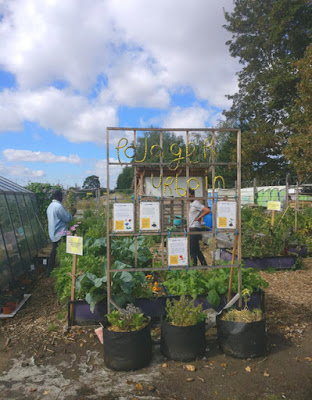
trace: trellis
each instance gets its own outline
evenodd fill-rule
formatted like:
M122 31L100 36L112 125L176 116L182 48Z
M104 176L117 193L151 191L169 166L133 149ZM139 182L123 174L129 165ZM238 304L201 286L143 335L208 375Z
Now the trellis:
M241 131L237 129L221 129L213 128L191 129L131 128L107 127L107 189L106 204L107 226L107 305L109 313L111 305L118 308L111 297L111 272L115 272L160 271L166 268L173 270L202 270L229 267L233 273L234 268L238 268L238 293L241 294L242 279L241 274ZM213 225L212 230L213 245L212 252L212 264L203 266L188 266L187 268L179 266L169 266L164 256L165 238L169 234L164 229L164 213L165 203L169 199L164 194L164 181L160 183L160 196L146 195L143 189L144 178L154 169L158 169L160 176L164 177L164 173L170 169L170 163L164 161L162 151L159 152L159 162L135 161L135 151L137 145L137 132L159 132L159 144L158 148L163 149L164 132L176 133L180 134L184 132L186 136L186 151L184 164L179 165L179 173L184 173L187 182L194 172L201 174L205 196L195 198L205 203L207 203L207 184L208 170L212 178L212 196L209 198L212 202ZM236 228L221 229L223 233L231 233L235 235L232 262L227 265L217 265L215 257L218 231L216 223L217 196L215 196L215 187L217 166L236 167L236 194L234 199L236 203ZM110 197L110 166L134 166L134 194L131 199L134 204L134 224L132 232L115 232L110 222L110 206L116 199ZM113 237L124 237L127 236L134 237L135 249L135 264L133 269L111 269L111 242ZM150 267L137 268L138 236L157 236L161 237L161 267L154 268ZM140 231L138 223L138 206L141 201L154 201L160 203L160 228L159 232ZM120 160L118 152L118 161L112 161L110 151L110 134L123 132L132 133L133 141L128 147L134 149L134 155L131 162L127 162ZM216 134L224 134L228 132L236 132L236 161L220 162L216 161ZM194 164L188 151L191 144L189 138L192 133L203 135L209 134L211 140L209 145L210 157L208 161ZM187 188L185 196L169 198L171 203L183 203L187 222L187 230L174 232L174 236L189 236L206 232L190 231L189 226L189 206L190 200ZM188 239L188 258L190 261L190 243Z

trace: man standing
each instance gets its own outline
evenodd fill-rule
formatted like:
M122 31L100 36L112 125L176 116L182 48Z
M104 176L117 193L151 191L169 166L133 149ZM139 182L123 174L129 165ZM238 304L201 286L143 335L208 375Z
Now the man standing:
M63 196L61 190L54 190L52 197L52 201L47 210L48 223L49 235L51 240L53 244L51 252L48 263L47 273L48 277L55 265L56 250L61 241L62 237L66 235L66 232L68 228L68 224L72 219L76 212L75 208L72 209L72 213L67 212L65 208L62 204L62 200Z
M203 205L197 200L195 200L195 192L193 189L189 189L189 195L191 202L189 209L189 227L191 232L196 231L203 231L201 224L201 219L211 212L210 208ZM202 265L208 265L203 254L200 249L199 240L200 242L201 235L192 234L190 237L190 254L193 261L193 265L197 267L197 257Z

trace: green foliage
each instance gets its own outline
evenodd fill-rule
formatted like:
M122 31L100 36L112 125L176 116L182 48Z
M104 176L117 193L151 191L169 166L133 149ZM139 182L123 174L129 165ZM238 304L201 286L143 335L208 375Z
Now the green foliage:
M312 11L311 2L307 0L290 1L286 0L261 0L257 1L243 0L234 0L234 11L225 13L226 24L225 28L232 34L232 38L227 42L231 56L239 59L242 69L238 73L239 91L232 96L227 96L233 101L231 110L225 113L228 120L233 122L244 131L242 138L243 179L249 179L256 177L285 177L285 172L291 172L292 167L282 153L292 129L288 122L291 111L298 96L297 83L303 78L297 73L298 67L295 62L302 58L307 47L311 42L311 29Z
M48 207L52 200L52 194L54 190L59 189L57 190L61 190L63 189L61 185L57 184L58 185L51 185L50 183L46 183L32 182L27 185L26 188L27 189L35 193L38 203L41 219L44 225L46 232L47 230L48 222L47 218L47 214L46 212Z
M220 296L227 293L230 276L230 268L221 268L204 271L192 270L188 272L180 271L167 271L167 278L163 283L172 295L189 295L194 299L198 296L203 295L207 295L207 299L209 303L215 306L218 306L220 302ZM259 289L268 287L268 283L261 278L259 271L249 268L242 268L242 289L247 288L251 293ZM232 289L235 294L238 290L237 283L238 279L237 275L238 271L236 267L234 270L233 287Z
M188 300L183 294L180 299L171 301L167 298L166 305L166 317L169 323L173 325L180 326L192 326L204 320L206 316L202 311L202 305L194 306L194 300Z
M149 322L144 316L141 309L136 307L132 304L128 304L126 309L118 310L114 310L109 314L107 316L109 322L113 330L117 331L124 332L136 331L143 328Z
M95 175L90 175L92 176L88 176L84 181L83 186L84 189L95 189L100 188L100 184L99 177Z
M133 167L125 166L122 171L119 175L117 179L117 185L116 189L118 190L127 189L131 189L133 181L134 171Z

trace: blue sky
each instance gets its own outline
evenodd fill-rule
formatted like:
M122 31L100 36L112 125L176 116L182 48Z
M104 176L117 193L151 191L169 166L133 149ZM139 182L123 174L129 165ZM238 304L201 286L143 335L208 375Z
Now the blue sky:
M222 110L231 107L225 95L237 91L237 82L235 73L238 69L237 61L231 58L225 43L230 37L224 28L223 8L229 11L233 8L233 0L148 0L14 0L0 3L0 150L0 175L23 185L30 181L39 182L62 183L65 187L77 184L81 186L86 176L93 174L99 175L102 186L106 184L106 126L182 128L214 127L222 117ZM115 167L111 181L113 185L121 168ZM117 158L114 142L111 147L110 157Z

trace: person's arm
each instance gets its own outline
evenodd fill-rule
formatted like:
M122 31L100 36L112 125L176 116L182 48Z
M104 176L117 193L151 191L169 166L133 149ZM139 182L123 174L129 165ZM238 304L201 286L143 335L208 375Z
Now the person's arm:
M202 211L201 209L201 213L195 220L195 221L199 221L203 218L208 214L211 213L211 209L208 207L203 206Z
M60 207L59 207L57 211L57 214L60 220L67 223L71 221L73 217L69 212L67 212L64 206Z

